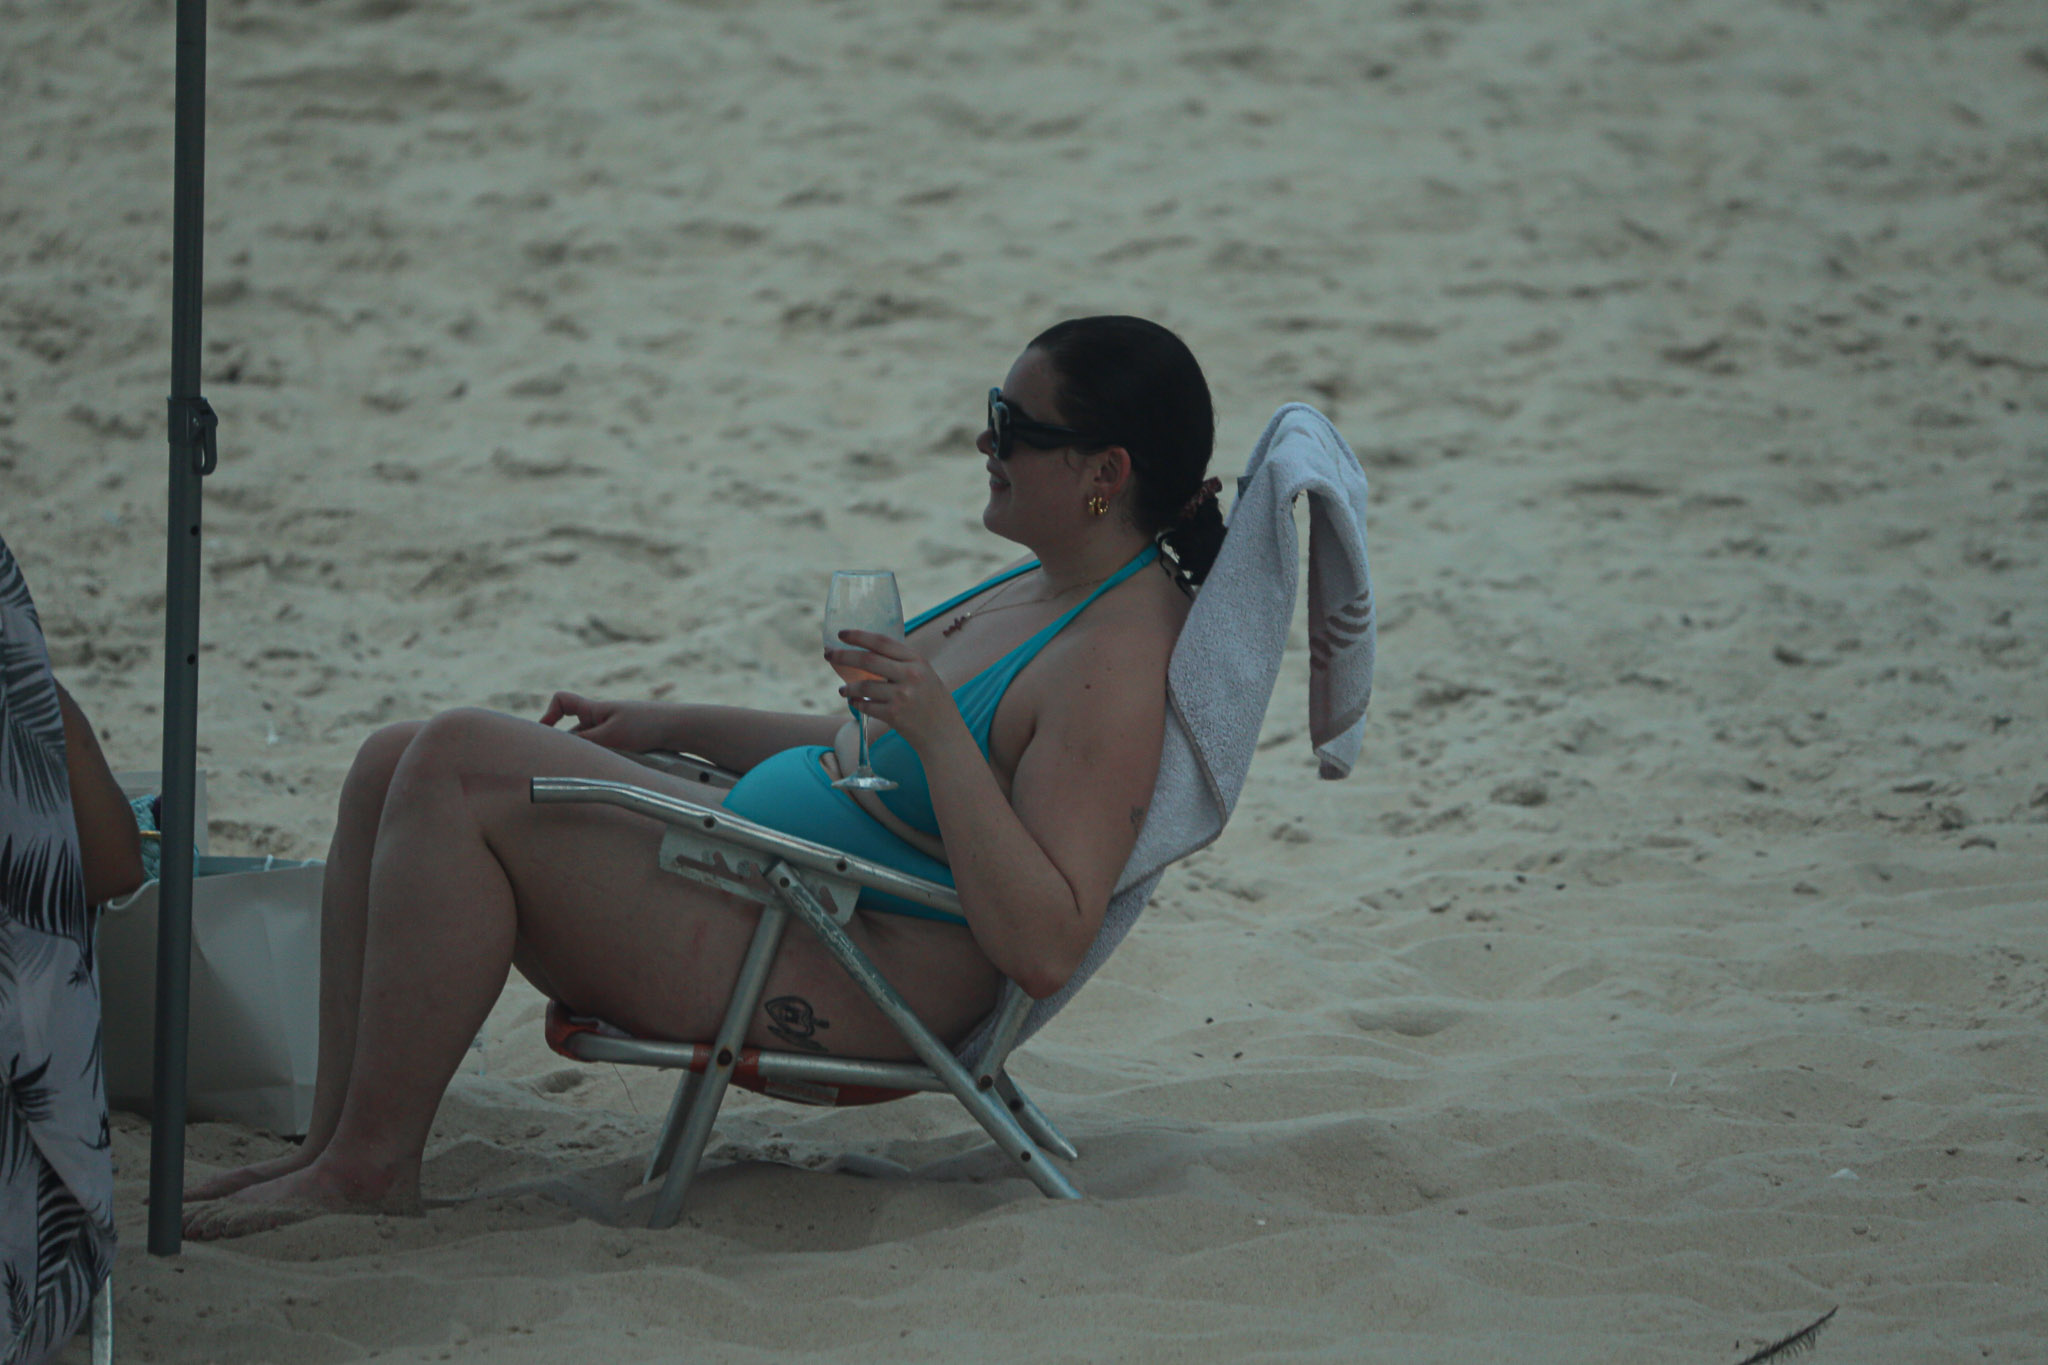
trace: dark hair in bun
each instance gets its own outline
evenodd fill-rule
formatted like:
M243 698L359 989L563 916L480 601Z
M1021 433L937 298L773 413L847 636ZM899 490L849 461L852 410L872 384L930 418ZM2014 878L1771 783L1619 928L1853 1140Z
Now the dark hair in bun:
M1062 421L1126 449L1134 465L1131 513L1138 527L1162 546L1183 586L1199 585L1213 565L1226 532L1213 481L1204 483L1214 444L1214 413L1207 384L1191 351L1174 333L1156 323L1124 315L1065 320L1042 332L1029 346L1047 356L1057 376Z

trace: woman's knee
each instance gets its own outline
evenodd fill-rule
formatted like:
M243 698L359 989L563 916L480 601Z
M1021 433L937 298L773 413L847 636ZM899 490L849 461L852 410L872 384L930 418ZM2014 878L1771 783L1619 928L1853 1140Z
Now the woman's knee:
M509 761L526 731L536 728L529 721L483 708L463 707L442 712L418 725L403 750L406 767L470 773L489 771Z
M376 796L379 802L406 750L422 728L425 722L404 722L383 727L367 738L359 748L345 781L345 793Z

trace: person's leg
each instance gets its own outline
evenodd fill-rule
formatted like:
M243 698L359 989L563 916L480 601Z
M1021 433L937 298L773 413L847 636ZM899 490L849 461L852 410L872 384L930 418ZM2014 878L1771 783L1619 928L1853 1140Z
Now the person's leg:
M350 1078L330 1140L312 1163L188 1215L191 1236L235 1235L319 1211L417 1207L420 1158L439 1100L515 962L527 963L554 997L651 1037L704 1038L714 1033L759 916L755 906L658 870L659 823L595 804L535 805L529 799L529 777L540 773L624 780L715 805L718 792L647 770L591 743L511 717L465 710L435 718L408 745L389 786L369 873L360 994ZM997 977L964 930L920 921L859 916L848 930L942 1037L962 1031L988 1010ZM763 1002L796 999L817 1022L815 1041L844 1056L904 1056L907 1047L814 939L799 930L784 939ZM752 1040L777 1046L775 1019L764 1009Z
M188 1187L185 1198L194 1201L218 1198L309 1165L325 1148L341 1112L353 1059L361 987L370 866L387 791L402 754L424 723L406 722L376 731L361 747L341 788L336 826L323 875L319 1004L319 1039L315 1095L307 1134L297 1149L274 1159L227 1171Z
M336 848L353 871L332 884L340 923L322 946L357 971L333 976L335 1029L323 1028L321 1098L331 1104L315 1120L320 1150L224 1203L205 1206L187 1218L193 1236L232 1235L326 1208L409 1208L417 1204L419 1161L440 1096L501 989L516 952L519 917L528 911L501 862L502 843L540 842L566 881L551 890L544 913L575 913L574 903L628 899L653 877L658 828L652 821L604 807L531 805L527 780L537 772L622 778L715 804L714 791L655 773L580 739L505 715L460 710L435 718L411 737L389 778L369 858L338 830ZM752 928L752 910L681 879L663 876L653 898L666 913L641 912L631 940L605 945L618 963L661 963L659 992L707 999L693 988L705 970L731 978ZM717 919L716 934L695 921L705 914Z

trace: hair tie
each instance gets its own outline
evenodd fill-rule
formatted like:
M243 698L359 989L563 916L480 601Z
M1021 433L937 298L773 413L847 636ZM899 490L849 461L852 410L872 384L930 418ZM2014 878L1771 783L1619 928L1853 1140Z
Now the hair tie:
M1215 500L1222 487L1221 478L1211 477L1203 482L1184 505L1177 519L1178 522L1186 522L1194 517L1204 503Z

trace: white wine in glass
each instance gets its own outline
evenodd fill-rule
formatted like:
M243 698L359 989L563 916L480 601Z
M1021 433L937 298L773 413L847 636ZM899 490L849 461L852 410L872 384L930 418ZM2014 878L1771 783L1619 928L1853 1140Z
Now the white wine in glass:
M836 571L831 580L824 620L824 643L827 651L849 647L838 637L841 631L858 630L903 639L905 634L900 596L892 571ZM865 714L848 699L859 733L859 757L857 771L834 782L834 787L889 791L898 784L875 773L870 765ZM866 670L834 663L832 667L846 683L880 679L878 675Z

